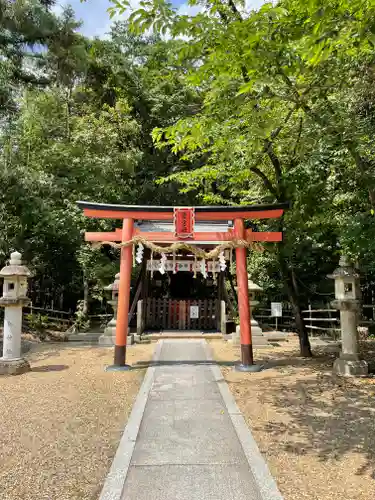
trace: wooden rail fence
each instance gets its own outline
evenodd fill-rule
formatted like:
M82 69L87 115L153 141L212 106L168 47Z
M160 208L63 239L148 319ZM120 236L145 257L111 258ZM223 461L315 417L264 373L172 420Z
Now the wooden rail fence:
M306 328L313 334L318 335L326 333L333 337L337 337L340 332L340 315L338 310L333 309L328 304L327 307L314 308L310 305L308 309L302 311L302 313ZM365 304L361 306L361 314L359 320L359 326L368 327L375 326L375 304ZM253 313L255 318L262 324L269 326L275 326L275 319L271 315L271 309L265 308L256 308ZM278 326L282 329L295 328L295 321L291 309L283 309L283 316L278 319Z

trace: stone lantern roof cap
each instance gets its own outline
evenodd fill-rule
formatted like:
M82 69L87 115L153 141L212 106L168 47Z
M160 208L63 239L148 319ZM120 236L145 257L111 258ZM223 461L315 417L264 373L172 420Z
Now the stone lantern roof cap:
M331 274L327 276L332 279L337 278L360 278L360 274L351 266L344 268L339 267Z
M334 270L335 271L331 274L327 276L332 279L339 278L360 278L360 275L356 269L352 266L350 262L346 256L341 256L340 259L338 268Z
M27 267L22 264L22 255L18 252L13 252L10 257L9 264L1 269L0 274L1 277L18 276L24 276L28 277L31 276L31 272Z
M248 287L249 291L263 291L263 288L258 285L251 280L249 274L248 276Z
M117 273L115 276L115 281L104 288L104 289L109 291L118 290L120 277L120 273Z

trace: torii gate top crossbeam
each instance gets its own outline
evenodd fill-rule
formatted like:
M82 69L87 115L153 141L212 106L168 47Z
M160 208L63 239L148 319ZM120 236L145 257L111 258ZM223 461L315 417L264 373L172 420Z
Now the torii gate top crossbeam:
M80 201L76 203L83 211L86 216L94 218L105 218L118 219L131 218L135 220L173 220L174 214L174 209L180 207L164 206L148 206L94 203L84 201ZM290 204L287 203L276 204L241 206L202 206L194 207L195 219L200 221L209 220L223 221L234 220L235 218L250 219L262 219L277 218L281 217Z

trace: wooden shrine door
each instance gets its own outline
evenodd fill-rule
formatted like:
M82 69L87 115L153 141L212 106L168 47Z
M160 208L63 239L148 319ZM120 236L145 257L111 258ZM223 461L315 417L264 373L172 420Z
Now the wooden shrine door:
M146 329L151 330L182 330L217 331L218 321L218 311L220 311L218 301L214 299L196 300L178 300L159 298L148 298L146 305Z

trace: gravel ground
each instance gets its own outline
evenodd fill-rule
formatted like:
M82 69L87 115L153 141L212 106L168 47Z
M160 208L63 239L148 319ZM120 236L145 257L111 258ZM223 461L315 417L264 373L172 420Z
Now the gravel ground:
M63 345L39 344L26 355L34 371L22 375L11 377L0 377L0 500L90 500L97 499L110 466L123 430L144 375L145 369L138 369L131 372L106 373L103 368L112 363L113 348L69 347ZM131 364L151 359L154 345L138 345L128 349L127 361Z
M309 360L298 358L298 343L294 339L277 347L255 350L256 361L268 361L270 368L259 373L247 374L233 372L231 368L223 366L222 371L237 402L286 500L373 500L375 496L375 379L344 379L333 376L331 370L335 355L329 347L314 348L316 358ZM232 361L239 359L239 350L222 341L210 341L217 361ZM368 360L374 359L375 345L371 342L364 342L361 349Z

